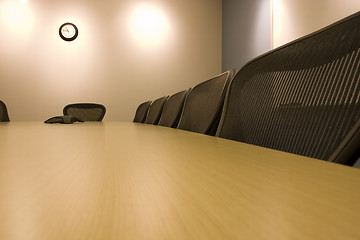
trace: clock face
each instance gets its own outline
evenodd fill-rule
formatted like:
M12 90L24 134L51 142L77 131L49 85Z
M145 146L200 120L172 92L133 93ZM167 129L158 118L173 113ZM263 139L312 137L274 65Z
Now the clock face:
M72 41L76 39L78 35L78 30L76 26L74 24L70 23L66 23L60 26L59 33L61 38L66 41Z

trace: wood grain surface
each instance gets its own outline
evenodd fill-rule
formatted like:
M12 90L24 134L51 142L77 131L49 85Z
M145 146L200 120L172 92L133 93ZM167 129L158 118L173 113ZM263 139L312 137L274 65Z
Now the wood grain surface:
M13 240L24 239L28 240L153 239L266 239L281 240L296 239L303 240L360 239L360 170L353 168L241 143L170 128L125 122L79 123L66 125L60 124L49 125L37 122L0 123L0 239Z

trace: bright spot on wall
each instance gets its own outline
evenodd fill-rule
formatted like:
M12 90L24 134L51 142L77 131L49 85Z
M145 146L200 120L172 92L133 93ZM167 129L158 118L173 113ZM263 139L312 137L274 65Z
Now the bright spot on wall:
M160 44L165 41L168 35L169 31L169 24L167 19L163 13L157 8L151 5L140 5L135 8L131 15L129 25L130 30L131 34L135 41L139 43L144 46L156 46Z
M10 33L21 35L25 35L30 33L32 29L34 20L33 15L28 5L21 1L13 1L7 0L9 1L4 1L0 3L0 24ZM4 34L4 32L1 33Z

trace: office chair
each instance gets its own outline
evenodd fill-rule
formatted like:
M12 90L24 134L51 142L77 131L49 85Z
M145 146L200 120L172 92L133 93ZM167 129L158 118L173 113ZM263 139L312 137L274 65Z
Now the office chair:
M7 108L4 102L0 100L0 122L9 122L10 120L8 114Z
M165 102L162 114L158 125L163 126L174 128L176 128L178 124L182 111L185 99L189 91L190 90L185 90L180 92L176 93L169 97L167 101Z
M146 101L148 102L141 103L138 107L135 114L133 121L134 122L140 123L144 123L145 119L146 119L151 102L152 101Z
M169 96L165 96L155 100L155 101L152 102L149 108L148 114L145 121L146 124L150 124L157 125L160 119L163 109L163 107L168 97Z
M319 159L350 165L356 161L360 146L360 12L323 29L259 56L245 65L236 75L230 84L226 99L222 117L217 134L220 137Z
M182 114L179 122L178 129L186 130L194 132L206 134L210 135L214 135L216 131L219 121L226 91L229 81L234 74L235 70L229 70L211 79L201 83L191 89L185 101Z
M74 117L83 121L102 121L103 118L106 112L106 109L104 105L94 103L77 103L73 104L69 104L64 107L63 112L64 115L69 115Z

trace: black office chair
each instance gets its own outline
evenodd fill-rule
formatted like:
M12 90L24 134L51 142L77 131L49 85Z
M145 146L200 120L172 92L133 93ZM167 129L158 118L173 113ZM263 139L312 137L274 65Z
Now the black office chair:
M103 118L106 112L106 109L104 105L94 103L77 103L73 104L69 104L64 107L63 112L64 115L69 115L74 117L83 121L102 121Z
M357 13L328 27L264 54L246 64L236 75L230 85L217 135L221 137L319 159L350 165L354 163L359 152L360 144L360 13Z
M166 102L165 103L161 117L158 125L163 126L174 128L176 128L178 124L182 111L185 99L189 91L190 90L185 90L180 92L179 92L170 96Z
M148 114L145 121L146 124L150 124L157 125L160 119L163 109L163 107L168 97L169 96L165 96L155 100L155 101L152 102L149 108Z
M7 108L5 104L5 103L0 100L0 122L9 122L10 120L8 114Z
M135 114L133 121L134 122L140 123L144 123L145 119L146 119L151 102L152 101L146 101L148 102L141 103L138 107Z
M226 91L229 80L231 79L235 71L233 70L229 70L211 79L201 83L191 89L185 101L183 110L178 127L180 129L200 133L211 135L215 134L219 121Z

